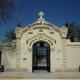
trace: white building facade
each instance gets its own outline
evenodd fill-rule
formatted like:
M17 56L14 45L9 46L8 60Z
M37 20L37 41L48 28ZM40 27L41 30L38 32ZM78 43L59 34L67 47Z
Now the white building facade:
M69 71L79 71L80 61L80 42L70 42L70 40L68 39L66 39L68 31L68 30L65 26L59 27L47 21L43 18L44 13L42 12L39 13L39 18L33 23L25 27L16 27L16 31L15 29L16 35L16 40L13 40L13 42L11 42L1 45L3 46L1 50L1 65L4 65L4 70L7 71L19 71L34 72L34 70L47 70L49 72L53 72L60 71L58 72Z

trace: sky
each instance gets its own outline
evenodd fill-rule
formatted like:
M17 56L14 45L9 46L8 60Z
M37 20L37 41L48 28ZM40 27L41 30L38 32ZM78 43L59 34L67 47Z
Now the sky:
M14 13L15 16L14 19L11 20L6 23L0 25L0 40L4 39L4 36L6 32L12 29L15 29L16 28L16 24L19 23L26 27L27 25L32 23L37 20L39 16L38 15L39 12L42 11L44 12L44 18L48 21L58 26L62 26L66 23L64 22L75 22L76 24L80 24L80 0L24 0L24 3L21 3L24 5L22 5L20 10L15 12Z

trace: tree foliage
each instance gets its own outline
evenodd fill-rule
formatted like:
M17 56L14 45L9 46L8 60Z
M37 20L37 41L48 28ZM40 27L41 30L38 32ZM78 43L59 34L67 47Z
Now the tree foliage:
M67 39L69 39L73 42L79 42L80 40L80 25L78 25L74 22L70 23L66 22L65 25L68 29Z
M5 37L5 41L7 41L11 42L11 41L16 39L16 34L14 30L9 30L11 31L6 32Z
M4 36L6 37L4 39L3 42L11 42L16 39L16 35L15 30L9 30L11 31L7 31ZM17 25L15 26L20 27L24 27L20 24L22 23L17 23Z

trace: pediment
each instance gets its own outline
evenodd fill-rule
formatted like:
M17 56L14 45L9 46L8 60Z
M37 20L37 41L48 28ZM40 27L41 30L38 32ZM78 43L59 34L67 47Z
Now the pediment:
M59 27L51 23L46 20L41 16L39 17L41 18L39 18L34 22L31 24L30 24L27 26L23 28L19 28L21 29L17 28L16 31L16 35L18 33L17 37L18 36L21 37L24 33L28 32L30 34L34 34L32 33L36 31L34 30L40 30L38 31L43 32L43 29L47 30L51 33L49 34L54 34L54 32L58 32L62 37L66 37L66 36L65 32L63 36L63 28L65 31L64 27L62 28ZM67 33L67 30L66 31ZM44 30L44 32L45 32L45 31Z

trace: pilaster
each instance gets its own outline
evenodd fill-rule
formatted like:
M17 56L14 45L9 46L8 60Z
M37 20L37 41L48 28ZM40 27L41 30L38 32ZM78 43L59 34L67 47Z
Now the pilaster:
M63 67L65 71L67 68L67 58L66 45L66 39L62 39L62 45L63 49L62 53L63 51L62 55L63 61Z
M18 39L20 38L16 39L16 69L20 68L20 39Z

